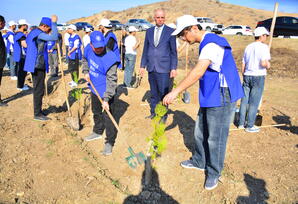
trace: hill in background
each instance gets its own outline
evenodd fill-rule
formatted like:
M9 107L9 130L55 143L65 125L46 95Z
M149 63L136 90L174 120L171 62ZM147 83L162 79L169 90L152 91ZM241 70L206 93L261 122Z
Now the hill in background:
M130 18L142 18L147 20L152 23L154 22L153 15L154 9L159 8L164 8L166 11L166 23L175 22L176 18L182 15L186 14L190 14L196 16L205 17L209 17L213 19L217 23L223 24L226 26L234 24L244 25L248 25L255 28L258 21L273 17L273 11L268 11L230 4L226 3L222 3L218 0L168 0L170 1L165 1L136 7L127 9L119 12L108 11L104 11L93 15L88 17L84 17L76 19L71 20L67 23L73 23L81 21L85 21L90 23L95 26L99 23L100 19L105 18L118 20L122 23L126 23ZM279 16L284 15L298 16L298 13L292 14L279 12L278 14Z

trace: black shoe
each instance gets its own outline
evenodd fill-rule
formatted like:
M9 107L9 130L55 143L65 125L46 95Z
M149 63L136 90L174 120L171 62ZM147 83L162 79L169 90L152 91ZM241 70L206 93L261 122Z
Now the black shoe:
M145 117L145 119L153 119L155 116L155 114L153 113L150 115Z
M41 114L37 116L34 116L34 120L41 121L47 121L52 119L44 115Z
M8 105L8 104L1 101L0 102L0 107L7 107Z
M167 115L165 115L161 118L160 123L164 123L165 124L167 120Z

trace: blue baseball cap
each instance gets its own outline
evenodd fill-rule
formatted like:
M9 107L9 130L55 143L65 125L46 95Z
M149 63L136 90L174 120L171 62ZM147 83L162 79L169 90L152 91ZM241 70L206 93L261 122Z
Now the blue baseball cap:
M42 23L50 27L52 26L52 20L48 17L42 17L40 24L41 23Z
M94 31L90 34L90 38L91 44L92 44L94 48L105 47L105 39L102 33L103 32L98 31Z

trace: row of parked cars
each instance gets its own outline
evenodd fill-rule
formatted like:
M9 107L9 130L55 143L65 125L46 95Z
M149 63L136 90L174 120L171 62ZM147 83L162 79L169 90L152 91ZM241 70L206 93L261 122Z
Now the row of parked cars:
M249 26L245 25L232 25L225 27L221 24L214 23L211 18L203 17L196 17L198 22L204 30L212 32L219 34L228 35L253 35L253 30ZM281 36L298 36L298 18L294 17L286 16L281 16L276 18L276 22L273 37ZM110 20L113 30L121 30L122 28L126 29L130 26L134 26L140 31L144 31L153 26L151 23L144 19L130 19L126 24L122 24L117 20ZM84 30L87 28L94 30L93 26L86 22L77 22L75 24L78 30ZM256 27L262 26L266 28L270 31L272 20L272 18L261 21L258 22ZM68 24L58 24L58 30L65 30Z

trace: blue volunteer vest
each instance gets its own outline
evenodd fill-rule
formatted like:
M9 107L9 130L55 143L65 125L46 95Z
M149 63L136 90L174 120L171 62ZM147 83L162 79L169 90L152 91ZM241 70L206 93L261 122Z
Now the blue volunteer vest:
M221 73L225 77L227 84L229 88L231 98L231 102L235 102L244 96L243 88L242 87L236 65L231 51L231 47L225 38L219 36L215 34L209 33L205 35L204 40L200 43L199 50L199 54L203 48L209 43L214 43L224 48L224 54L223 61L221 67ZM205 73L201 79L200 82L199 95L200 107L217 107L222 106L221 101L219 73L215 71L208 67Z
M113 51L116 55L116 56L119 61L119 62L121 61L120 58L121 60L120 55L120 51L118 47L118 42L116 37L114 33L110 31L109 31L105 37L105 44L107 45L108 42L110 38L112 38L116 41L115 42L114 46ZM123 64L119 63L118 68L122 68L122 65Z
M78 54L78 57L80 61L82 58L81 45L82 43L80 38L79 35L76 34L76 35L72 37L70 35L69 40L69 50L71 50L74 46L75 39L76 40L78 39L79 40L79 44L77 49L73 52L71 54L69 58L70 59L74 60L75 58L76 60L76 54Z
M26 35L22 32L17 32L14 37L14 42L13 47L14 51L13 56L15 62L19 62L21 58L22 54L22 48L19 41L23 36L24 36Z
M48 41L47 44L47 49L48 51L53 49L56 43L56 41ZM55 48L52 53L54 54L58 52L57 51Z
M7 53L10 53L10 47L12 43L8 40L8 39L10 35L14 36L15 35L12 31L8 31L5 36L7 44L6 42L6 49Z
M35 29L33 29L28 35L26 39L27 47L26 57L25 61L24 70L28 72L32 72L32 74L35 70L36 65L38 64L37 59L38 56L40 55L44 55L44 61L46 70L48 73L48 59L47 46L47 42L43 42L45 43L43 52L38 52L37 42L38 40L38 35L43 32L43 31L37 28Z
M99 56L95 54L90 45L89 43L84 50L84 55L88 63L89 68L90 68L89 72L90 78L95 88L102 98L103 98L104 94L106 90L106 75L108 71L111 67L113 65L116 63L120 63L120 62L114 52L110 51L108 52L103 56ZM96 94L95 92L89 84L89 87L94 94Z

